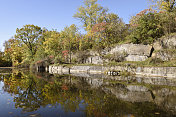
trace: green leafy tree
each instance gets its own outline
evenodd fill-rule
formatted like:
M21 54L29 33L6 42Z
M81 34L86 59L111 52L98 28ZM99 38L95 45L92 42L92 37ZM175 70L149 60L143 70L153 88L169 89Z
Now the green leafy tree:
M63 41L64 50L67 50L64 52L68 51L69 57L69 61L71 64L71 56L72 52L77 51L75 50L79 50L79 38L80 40L79 36L78 29L75 24L73 24L69 27L65 27L63 31L60 32L61 37Z
M59 32L55 31L48 31L44 33L45 37L44 36L45 40L43 44L45 49L45 52L49 55L57 56L55 55L59 54L59 51L61 51L61 45L60 36Z
M10 62L9 63L13 62L12 63L13 66L17 66L22 62L24 58L22 57L24 57L23 54L25 49L24 48L20 41L13 38L10 39L4 43L5 50L5 54L4 59Z
M81 20L82 24L83 22L83 27L84 27L86 31L90 31L94 25L98 23L101 19L103 19L105 15L108 10L108 9L103 8L103 7L98 4L97 3L98 0L84 0L84 6L80 6L78 9L77 13L73 15L75 16L72 16L80 20Z
M121 18L117 17L119 16L113 13L111 13L107 14L103 21L102 22L94 25L92 29L92 32L94 32L94 35L97 40L96 41L96 45L93 47L98 47L102 49L106 47L108 47L112 45L113 44L119 43L120 41L124 41L124 39L127 34L127 27L124 22L123 22Z
M175 7L176 9L176 1L174 0L148 0L152 2L152 5L151 6L159 10L163 10L169 12L173 12L175 9L176 11Z
M9 61L12 61L11 52L11 45L13 41L13 39L9 39L9 40L4 42L3 47L4 45L4 49L5 59Z
M176 16L175 12L167 12L161 11L159 12L160 16L160 18L162 29L163 27L164 33L167 37L168 36L172 33L176 32L176 27L175 29L176 25Z
M46 48L44 44L45 41L47 40L48 34L47 32L49 32L46 28L42 28L42 35L39 39L38 41L36 55L35 53L34 60L35 62L39 60L42 60L47 58L49 54L47 52L46 54L45 48Z
M0 51L0 67L7 67L11 66L11 61L7 61L5 58L4 52Z
M43 45L44 53L46 53L47 56L51 56L55 57L55 62L60 62L62 61L62 57L63 45L62 40L60 36L60 33L54 30L52 31L47 31L43 34L44 36L45 42L44 40L42 47Z
M144 10L137 14L135 18L134 16L131 22L132 32L130 36L130 38L132 38L133 43L139 43L148 44L152 44L155 40L163 35L164 35L163 29L161 25L161 19L160 19L161 17L159 13L151 11L150 9L145 9L147 10Z
M19 40L24 43L30 53L31 59L33 59L35 54L36 54L37 49L38 41L42 35L42 29L40 27L33 25L27 25L23 26L23 27L19 29L17 27L16 32L15 39Z
M43 44L44 54L45 52L47 56L54 56L55 58L55 62L63 62L63 60L64 58L66 63L67 62L69 58L69 62L71 63L71 54L76 51L79 50L80 34L78 32L78 28L73 24L69 27L65 27L61 32L53 31L47 31L44 33L43 34L44 41Z
M176 1L174 0L150 0L152 4L151 6L158 10L161 15L161 21L163 29L164 29L165 35L169 37L170 33L171 33L175 32L176 20L175 21L176 15Z

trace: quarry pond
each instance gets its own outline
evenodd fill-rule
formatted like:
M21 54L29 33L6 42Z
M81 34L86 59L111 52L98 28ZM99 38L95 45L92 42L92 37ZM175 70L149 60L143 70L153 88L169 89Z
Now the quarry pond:
M103 74L91 74L79 73L70 75L42 73L32 72L28 70L10 69L0 69L0 117L176 117L176 79L172 78L152 77L136 77L130 76L126 77L118 76L107 76Z

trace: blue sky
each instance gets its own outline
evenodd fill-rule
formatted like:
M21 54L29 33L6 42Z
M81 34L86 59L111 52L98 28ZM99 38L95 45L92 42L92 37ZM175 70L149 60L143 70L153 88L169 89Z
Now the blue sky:
M76 14L77 8L81 5L83 5L83 0L0 0L0 50L2 50L4 41L9 39L10 38L15 34L16 28L20 28L24 25L28 24L32 24L37 25L41 27L44 27L50 30L53 29L57 29L58 31L62 30L65 26L68 26L72 24L77 24L81 29L81 25L80 21L72 17L75 12ZM134 15L144 9L148 8L148 0L98 0L98 3L102 6L106 8L109 8L109 12L112 12L118 14L127 24L129 21L131 16Z

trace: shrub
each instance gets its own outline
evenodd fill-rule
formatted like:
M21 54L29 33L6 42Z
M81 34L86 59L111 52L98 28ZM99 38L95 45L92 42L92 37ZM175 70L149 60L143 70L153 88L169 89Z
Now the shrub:
M131 23L131 28L132 32L130 36L132 38L132 42L136 44L142 43L145 44L152 44L155 40L156 39L164 35L164 31L162 26L161 28L161 16L162 18L161 14L154 11L149 10L145 10L141 12L131 19L132 20Z
M90 58L90 53L87 51L78 51L75 55L75 59L77 59L73 62L78 63L84 63L84 60L88 58L89 56Z
M164 61L159 58L153 58L149 59L149 64L159 64L164 63L162 62Z

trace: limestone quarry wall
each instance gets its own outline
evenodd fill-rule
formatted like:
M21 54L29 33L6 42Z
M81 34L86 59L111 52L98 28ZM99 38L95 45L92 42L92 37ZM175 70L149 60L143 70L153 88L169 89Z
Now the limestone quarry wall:
M129 72L137 76L144 76L161 77L165 77L176 78L176 67L136 67L136 68L129 66L112 66L114 67L106 66L108 67L104 66L74 66L70 67L56 66L51 65L50 67L49 65L49 73L54 74L71 74L85 72L83 73L96 74L100 74L105 73L109 71L119 71L123 72L124 71Z

